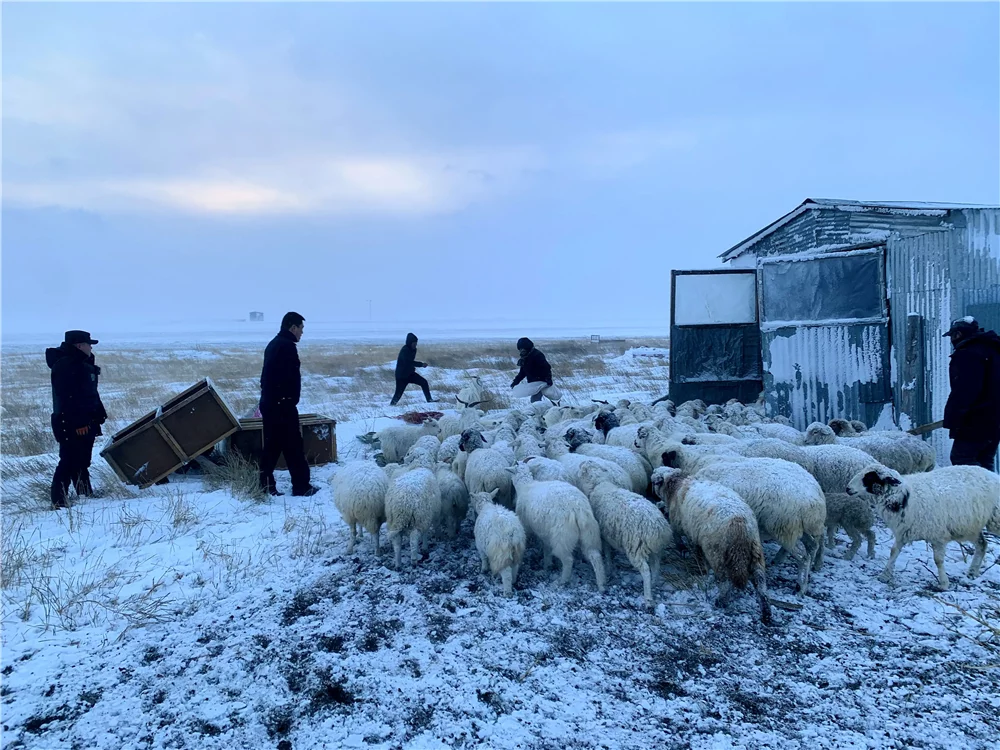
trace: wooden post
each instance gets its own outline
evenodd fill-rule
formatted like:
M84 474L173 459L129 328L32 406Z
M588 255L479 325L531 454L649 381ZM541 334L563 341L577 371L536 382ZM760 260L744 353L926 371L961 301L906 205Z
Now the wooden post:
M900 412L908 415L913 423L922 426L930 416L926 391L926 366L924 334L925 330L925 321L921 315L912 314L907 317L904 357L902 362L901 383Z

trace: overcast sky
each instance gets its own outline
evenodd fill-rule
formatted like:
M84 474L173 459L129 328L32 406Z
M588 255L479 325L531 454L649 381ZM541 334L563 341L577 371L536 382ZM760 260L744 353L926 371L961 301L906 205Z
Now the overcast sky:
M151 321L201 322L296 309L315 322L367 318L370 298L375 319L401 321L509 319L613 325L669 319L669 269L714 266L719 253L810 197L1000 203L1000 14L997 4L781 4L501 5L23 4L4 4L2 31L3 124L2 305L4 333L89 327L124 331Z

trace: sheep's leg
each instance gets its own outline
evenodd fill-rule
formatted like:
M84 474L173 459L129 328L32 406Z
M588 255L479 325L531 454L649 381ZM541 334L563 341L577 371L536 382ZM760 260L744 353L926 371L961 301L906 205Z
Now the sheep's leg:
M897 559L903 547L903 543L897 538L895 538L886 567L880 575L878 579L884 583L888 583L892 580L894 567Z
M501 578L503 585L503 591L505 596L512 596L513 592L513 585L512 568L508 566L501 571Z
M803 536L808 539L816 546L812 556L812 570L817 571L821 568L824 559L825 543L824 535L822 533L815 537L814 536L807 534Z
M788 553L784 547L781 547L772 559L770 565L775 566L780 565L784 560Z
M555 555L562 565L562 568L559 580L560 585L567 585L572 575L573 557L572 552L555 551Z
M661 563L660 556L657 552L650 555L649 561L651 576L651 584L654 592L658 588L661 580Z
M543 571L547 571L551 565L552 561L552 552L548 544L544 541L542 542L543 552L543 556L542 565Z
M860 532L856 529L852 527L846 527L846 530L851 540L851 543L845 555L845 560L852 560L860 547L862 542L862 538Z
M715 605L720 608L724 608L728 606L733 594L733 586L730 580L723 580L718 582L719 594L715 601Z
M837 524L832 524L826 526L827 534L827 546L831 548L836 547L836 536Z
M606 575L609 579L615 574L614 557L614 551L610 545L605 544L603 548L604 562Z
M411 563L415 564L419 561L420 555L421 532L417 529L412 529L409 536L410 540L410 555Z
M512 567L512 585L516 584L519 575L520 563L515 563Z
M772 563L775 564L786 555L791 557L798 567L799 571L798 579L799 591L802 594L806 594L808 590L808 584L811 556L807 546L804 554L800 554L795 547L795 543L788 544L782 543L782 547ZM805 547L805 534L803 537L803 544Z
M488 569L488 559L486 554L482 552L479 553L481 564L481 571L480 569L481 574L485 574Z
M401 566L401 561L402 541L400 533L395 531L389 531L389 539L392 544L394 552L394 563L395 569L399 570Z
M868 559L873 559L875 556L875 533L871 530L867 530L869 531L865 532L867 539L867 555Z
M354 550L357 533L357 524L355 520L351 520L349 524L350 528L350 534L348 542L347 553L350 555L354 553Z
M932 546L934 561L936 565L938 573L938 588L942 591L948 591L950 583L944 567L946 542L932 542Z
M987 541L984 533L981 531L975 542L976 548L975 553L968 572L969 578L974 579L980 575L980 568L987 549Z
M594 570L598 589L600 593L604 593L606 585L606 573L603 565L600 551L596 550L592 550L586 554L587 558ZM570 560L572 563L572 556Z
M763 624L768 625L772 624L772 619L770 605L767 594L766 579L765 570L759 567L753 570L751 580L757 595L761 610L761 620Z
M640 573L643 583L643 594L646 607L650 609L653 607L652 578L651 568L647 559L632 560L633 567Z

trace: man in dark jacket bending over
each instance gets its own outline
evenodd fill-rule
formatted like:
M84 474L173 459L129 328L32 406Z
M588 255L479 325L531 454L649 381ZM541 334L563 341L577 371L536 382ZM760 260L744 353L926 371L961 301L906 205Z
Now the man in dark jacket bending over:
M107 414L98 392L100 368L96 366L91 347L99 342L86 331L72 330L65 333L64 341L59 347L46 349L46 361L51 370L53 405L51 424L54 435L59 445L59 460L51 486L51 501L54 509L67 507L68 488L72 482L79 496L92 496L89 471L95 439L102 434L101 425L107 420Z
M390 404L395 407L408 384L414 384L421 387L425 398L429 404L435 401L431 396L427 380L415 372L415 368L422 368L428 365L415 359L418 339L412 332L407 334L405 343L398 355L395 371L396 388Z
M982 331L974 318L968 316L955 321L944 335L951 338L954 349L949 368L951 390L945 407L944 424L954 441L951 456L952 465L977 465L992 470L1000 441L1000 338L994 331Z
M520 368L519 372L511 384L511 388L516 387L521 381L526 379L528 383L535 382L545 382L549 387L553 384L551 368L543 353L535 347L532 341L526 337L522 337L517 342L517 347L520 357L518 364ZM541 392L530 397L531 402L541 401L542 397Z
M260 407L263 431L263 450L260 469L260 486L273 495L283 495L276 488L274 473L279 457L283 453L292 481L292 494L296 496L312 496L319 490L310 484L310 468L305 457L297 407L301 392L301 376L297 345L304 332L304 317L295 312L288 312L283 318L280 331L266 347L261 377L261 392Z

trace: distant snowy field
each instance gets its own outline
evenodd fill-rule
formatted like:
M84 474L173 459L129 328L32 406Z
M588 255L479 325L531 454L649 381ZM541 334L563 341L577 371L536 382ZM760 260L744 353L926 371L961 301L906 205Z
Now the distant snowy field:
M846 536L829 552L806 597L794 595L794 564L768 569L773 596L803 605L800 611L775 610L776 628L761 627L752 596L739 597L725 613L712 606L716 588L684 559L667 559L654 613L643 610L641 580L622 558L604 596L597 593L591 568L578 560L570 586L560 589L540 568L540 550L531 546L513 599L502 598L498 581L480 575L469 519L456 540L434 540L428 560L393 571L390 553L376 559L367 537L347 556L347 531L332 503L329 484L337 465L313 469L318 496L253 502L190 474L141 492L118 484L98 456L93 467L108 496L57 514L45 508L47 487L56 458L48 427L48 376L37 345L4 343L3 368L3 555L2 748L520 748L532 750L574 748L994 748L1000 733L1000 545L993 539L980 580L966 580L967 555L956 543L947 548L951 592L933 593L930 549L915 543L901 554L893 587L878 583L891 535L879 527L876 559L843 560ZM210 376L241 415L254 406L261 348L273 325L256 338L215 341L191 334L178 344L105 340L97 349L112 432L203 376ZM370 460L370 450L354 437L390 423L391 368L399 343L326 343L307 326L303 348L304 394L301 409L336 417L341 461ZM668 341L629 335L624 342L541 341L568 400L635 398L649 401L667 392ZM419 351L435 393L452 401L466 370L480 374L501 405L515 365L511 341L436 342L427 333ZM401 406L422 409L422 399L410 388ZM287 473L279 472L279 488L289 492Z

